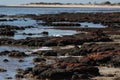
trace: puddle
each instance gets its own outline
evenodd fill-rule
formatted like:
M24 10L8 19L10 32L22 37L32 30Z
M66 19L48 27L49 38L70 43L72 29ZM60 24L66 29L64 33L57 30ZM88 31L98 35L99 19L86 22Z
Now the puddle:
M94 28L103 28L108 27L101 24L97 24L85 22L84 22L79 24L81 24L81 27L85 27Z

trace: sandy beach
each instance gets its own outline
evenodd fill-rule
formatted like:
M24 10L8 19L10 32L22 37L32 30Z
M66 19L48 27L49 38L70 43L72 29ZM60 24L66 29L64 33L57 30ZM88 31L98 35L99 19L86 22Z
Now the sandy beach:
M86 5L88 4L83 5L73 4L69 4L57 5L59 4L53 5L48 5L42 4L38 5L32 4L28 4L30 5L8 5L5 7L48 7L52 8L50 7L55 8L66 8L64 7L71 8L120 8L120 6L118 5Z

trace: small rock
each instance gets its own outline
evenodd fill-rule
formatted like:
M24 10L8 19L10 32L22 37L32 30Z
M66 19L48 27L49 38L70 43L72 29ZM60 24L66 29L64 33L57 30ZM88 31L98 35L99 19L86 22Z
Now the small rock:
M19 62L23 62L25 61L21 59L19 60L17 61Z
M20 74L16 74L15 77L16 78L24 78L24 76Z
M7 72L7 70L0 68L0 72Z
M3 62L9 62L9 60L8 59L4 59Z
M31 61L34 62L36 62L47 61L43 58L35 58Z
M12 77L7 77L4 79L12 79Z

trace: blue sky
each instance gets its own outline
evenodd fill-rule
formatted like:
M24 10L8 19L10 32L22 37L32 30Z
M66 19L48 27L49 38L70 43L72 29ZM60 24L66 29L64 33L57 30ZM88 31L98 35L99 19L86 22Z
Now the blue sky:
M0 0L0 5L8 5L19 4L23 4L33 2L55 2L68 3L84 3L93 2L91 3L96 2L98 3L106 1L115 2L120 2L119 0Z

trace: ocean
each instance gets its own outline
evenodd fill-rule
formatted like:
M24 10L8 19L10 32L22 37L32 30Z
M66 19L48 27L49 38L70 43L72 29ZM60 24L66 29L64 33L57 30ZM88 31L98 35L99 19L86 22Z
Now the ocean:
M10 7L12 8L4 7L0 7L0 14L8 15L12 15L27 14L53 14L65 12L71 13L75 13L79 12L84 13L91 13L92 12L93 13L98 12L102 12L106 13L111 12L120 12L120 8L17 8L13 7L15 8Z

